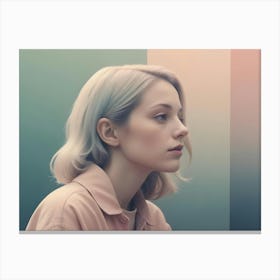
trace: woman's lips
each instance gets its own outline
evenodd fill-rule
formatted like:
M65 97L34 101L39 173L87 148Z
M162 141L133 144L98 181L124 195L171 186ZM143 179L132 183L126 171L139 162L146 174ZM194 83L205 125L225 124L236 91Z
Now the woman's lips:
M177 156L181 156L182 155L182 151L183 145L179 145L173 148L169 149L168 148L168 152L172 154Z
M172 151L176 150L177 151L181 151L183 147L183 145L178 145L170 149L168 149L168 151Z
M175 155L181 156L182 155L182 151L180 150L171 150L167 152L174 154Z

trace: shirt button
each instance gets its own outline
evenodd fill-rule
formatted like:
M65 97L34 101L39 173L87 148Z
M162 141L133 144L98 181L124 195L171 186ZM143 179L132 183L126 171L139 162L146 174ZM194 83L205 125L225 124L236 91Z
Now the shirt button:
M124 224L126 224L128 222L128 218L126 216L122 215L120 217L120 222Z

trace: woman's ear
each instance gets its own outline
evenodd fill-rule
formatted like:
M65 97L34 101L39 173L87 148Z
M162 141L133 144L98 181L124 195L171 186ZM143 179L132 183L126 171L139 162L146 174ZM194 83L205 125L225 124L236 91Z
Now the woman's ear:
M111 146L116 147L119 145L119 140L117 136L116 129L111 120L110 120L106 118L102 118L98 120L97 125L97 131L101 139L107 144Z

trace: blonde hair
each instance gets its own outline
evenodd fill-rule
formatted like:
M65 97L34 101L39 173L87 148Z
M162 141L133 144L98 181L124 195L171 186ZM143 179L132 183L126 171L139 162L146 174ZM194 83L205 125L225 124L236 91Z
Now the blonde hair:
M114 123L121 125L125 124L130 114L139 103L142 93L154 82L160 79L164 80L172 84L178 93L180 101L185 110L185 103L182 88L179 81L173 73L166 69L160 66L148 65L125 65L123 66L112 66L103 68L94 74L85 84L82 88L73 106L72 111L66 123L66 142L55 154L52 158L50 164L51 171L58 183L66 184L70 182L78 175L84 172L93 162L102 168L106 165L110 158L109 149L99 136L96 128L98 120L103 117L110 119ZM156 199L168 193L176 192L176 187L167 173L158 172L152 172L146 179L141 188L146 199ZM191 157L191 146L187 135L184 140L186 147Z

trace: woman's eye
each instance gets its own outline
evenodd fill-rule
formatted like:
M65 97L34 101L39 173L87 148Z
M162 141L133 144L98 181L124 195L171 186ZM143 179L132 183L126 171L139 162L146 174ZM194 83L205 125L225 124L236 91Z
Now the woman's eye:
M154 117L156 120L157 120L162 122L167 120L167 116L168 118L167 114L161 114Z

